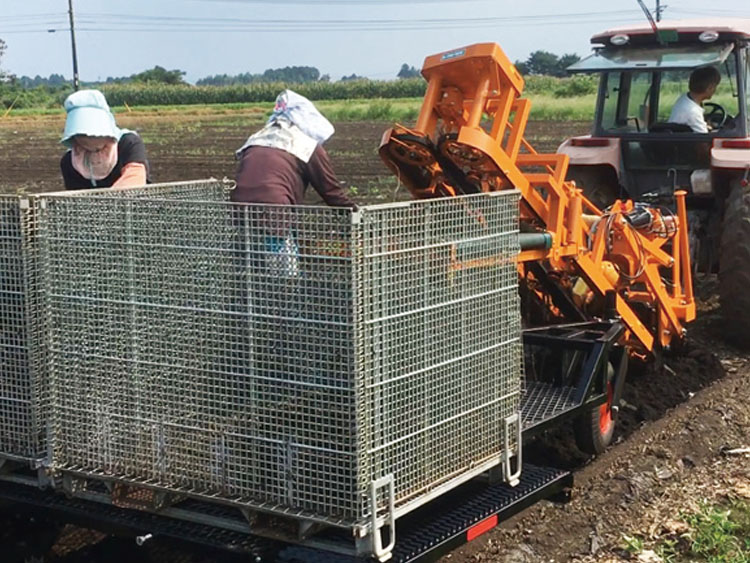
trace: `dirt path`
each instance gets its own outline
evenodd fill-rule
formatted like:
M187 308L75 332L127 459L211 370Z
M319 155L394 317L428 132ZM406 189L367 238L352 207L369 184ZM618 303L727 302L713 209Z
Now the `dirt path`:
M666 362L676 373L648 371L628 383L625 438L596 460L555 459L577 468L571 502L565 505L542 502L502 526L447 556L442 560L450 563L487 561L511 563L616 561L627 560L623 535L637 535L648 540L674 536L680 512L695 509L699 501L746 495L750 484L750 456L725 454L731 449L750 446L750 392L747 383L750 378L750 356L722 344L720 318L715 297L702 303L699 319L692 328L690 339L683 353ZM702 293L712 292L715 280L702 281ZM559 455L547 436L547 453L553 458ZM680 394L686 395L683 402L668 406ZM556 437L565 440L565 433Z

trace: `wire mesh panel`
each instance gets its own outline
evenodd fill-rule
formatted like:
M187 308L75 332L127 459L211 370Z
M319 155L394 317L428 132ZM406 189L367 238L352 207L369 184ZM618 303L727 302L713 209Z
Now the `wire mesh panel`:
M30 461L37 465L47 456L48 394L45 336L45 310L39 276L38 210L42 197L29 195L0 196L0 457ZM204 199L223 201L227 196L227 184L216 180L151 185L146 187L67 192L66 197L90 196L94 193L107 193L112 197L146 198L153 197ZM85 216L80 220L86 223L97 222L96 216Z
M200 202L150 201L99 197L77 198L48 198L45 212L46 274L56 281L48 296L51 318L50 348L56 417L53 462L55 466L151 482L169 488L246 498L256 505L285 505L335 518L355 513L354 401L350 380L353 367L351 218L348 210L235 206ZM84 221L93 214L101 219L95 223Z
M45 454L44 431L42 411L43 391L39 375L43 366L42 348L39 344L41 336L36 308L38 304L37 278L35 274L36 238L34 209L26 199L18 196L0 196L0 457L33 460L39 459Z
M518 250L517 220L518 202L516 193L418 202L400 206L387 206L364 210L362 222L361 325L363 346L360 353L364 377L364 401L372 433L366 442L368 471L360 486L369 486L367 480L393 473L396 506L428 492L449 480L466 474L478 466L499 457L505 440L503 421L519 409L521 359L520 324L516 262Z
M140 198L167 198L171 200L184 199L195 201L224 201L228 199L228 195L232 188L232 182L210 178L201 180L151 184L144 186L137 186L102 188L88 189L71 191L48 193L47 196L83 197L87 198L100 196L109 197Z
M518 200L515 194L491 195L352 210L96 196L84 197L48 196L42 216L44 279L49 283L50 361L54 415L53 467L241 503L248 506L346 526L364 523L371 511L368 496L371 482L392 473L398 504L413 500L499 456L503 448L503 418L517 411L521 361L516 269Z

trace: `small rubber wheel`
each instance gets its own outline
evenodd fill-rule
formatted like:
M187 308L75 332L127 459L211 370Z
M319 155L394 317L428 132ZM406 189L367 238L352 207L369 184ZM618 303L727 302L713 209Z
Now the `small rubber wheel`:
M575 433L577 445L583 452L594 455L598 455L604 452L611 443L614 435L615 421L612 409L613 395L614 390L611 380L607 385L607 401L601 405L592 408L579 417L576 422Z

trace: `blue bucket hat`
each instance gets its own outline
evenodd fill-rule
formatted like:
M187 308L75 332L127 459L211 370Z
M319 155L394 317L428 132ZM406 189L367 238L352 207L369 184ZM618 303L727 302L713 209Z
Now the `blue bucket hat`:
M109 137L119 141L123 133L116 125L114 117L103 94L97 90L82 90L73 93L65 100L64 105L67 115L64 131L61 143L69 147L72 147L72 138L77 135L82 135L102 137Z

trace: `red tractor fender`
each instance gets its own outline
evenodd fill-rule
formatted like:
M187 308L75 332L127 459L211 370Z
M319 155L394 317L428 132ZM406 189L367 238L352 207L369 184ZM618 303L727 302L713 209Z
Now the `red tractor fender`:
M718 138L713 140L713 145L711 151L711 165L712 169L720 169L745 170L745 181L747 181L748 174L747 171L750 167L750 139L746 138L742 139L735 139Z
M570 156L570 166L599 166L603 165L611 168L619 179L621 174L622 162L621 162L620 139L609 137L594 137L587 135L566 139L558 148L556 152Z

